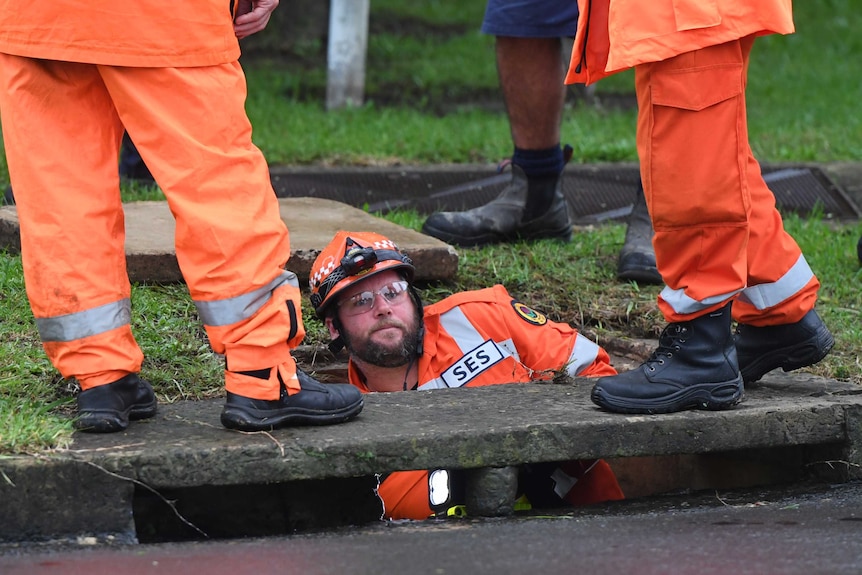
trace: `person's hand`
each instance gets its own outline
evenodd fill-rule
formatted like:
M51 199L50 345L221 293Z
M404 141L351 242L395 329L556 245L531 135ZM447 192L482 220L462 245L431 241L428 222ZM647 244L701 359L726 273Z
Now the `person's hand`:
M262 30L266 27L272 13L279 4L279 0L237 0L236 16L234 20L234 25L235 33L238 39L244 38Z

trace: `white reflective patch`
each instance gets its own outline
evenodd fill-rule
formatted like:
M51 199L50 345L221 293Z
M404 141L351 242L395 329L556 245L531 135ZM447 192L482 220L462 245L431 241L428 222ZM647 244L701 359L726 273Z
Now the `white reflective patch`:
M79 312L54 317L36 318L36 325L43 342L68 342L104 333L130 324L131 314L131 308L130 299L126 298Z
M777 305L795 295L807 285L814 275L804 256L800 255L796 263L780 278L775 282L750 286L743 290L740 299L749 303L759 310L763 310Z
M429 501L432 506L438 506L446 503L450 497L449 472L444 469L438 469L433 471L429 475Z
M493 340L488 340L477 347L465 353L461 358L442 373L440 377L448 387L461 387L504 358L504 355Z
M554 472L550 475L554 483L554 491L560 498L564 498L574 486L577 483L578 479L567 474L560 468L556 468Z
M416 390L444 389L448 387L443 380L439 378L435 378L418 386Z
M287 270L283 270L280 274L268 284L250 292L226 299L210 301L194 301L196 307L204 325L216 327L230 325L250 318L270 300L274 291L286 283L298 289L299 285L296 274Z
M516 362L521 363L520 357L514 343L511 338L501 341L497 342L497 344L504 356L512 356Z
M462 352L467 353L467 350L474 348L483 342L483 338L458 306L444 313L440 317L440 324L451 337L455 340Z
M582 371L593 364L598 356L599 346L590 340L578 334L566 368L569 375L576 376Z
M660 294L661 298L671 306L676 314L691 314L701 311L718 303L725 301L729 299L742 290L737 290L725 294L721 294L708 297L700 301L694 299L685 294L684 288L674 290L665 285Z

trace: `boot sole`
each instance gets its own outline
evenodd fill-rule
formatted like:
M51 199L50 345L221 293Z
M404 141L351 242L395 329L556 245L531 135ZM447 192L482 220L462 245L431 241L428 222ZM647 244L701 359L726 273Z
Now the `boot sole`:
M431 226L423 225L422 229L422 233L436 238L446 243L460 247L477 247L491 244L512 242L520 240L527 241L531 241L545 239L552 239L570 243L572 236L572 231L571 226L563 229L537 234L515 234L511 235L497 234L486 234L470 237L457 235Z
M337 410L324 412L299 408L286 408L275 413L269 414L234 406L225 406L221 414L221 422L224 427L241 431L267 431L282 427L295 426L309 426L330 425L344 422L354 417L360 413L364 405L362 397L357 402Z
M621 254L618 259L617 278L621 280L660 285L664 283L662 278L655 265L655 261L654 257L649 258L646 254L642 254L637 252L631 252L625 255Z
M777 350L757 358L744 367L740 365L740 370L745 384L753 383L759 380L767 373L780 367L784 372L788 372L816 364L828 355L834 345L834 339L830 331L823 326L811 339L799 344Z
M649 268L645 267L641 268L637 267L626 267L628 268L618 270L617 276L619 280L631 281L648 284L657 285L663 284L663 280L655 268Z
M155 398L150 404L131 406L127 411L121 412L109 410L97 411L86 411L75 419L74 427L80 431L99 433L107 433L126 430L131 420L139 420L153 417L157 412L157 402Z
M675 412L693 409L699 409L716 411L730 408L741 402L744 396L743 378L739 377L731 382L694 384L669 395L657 398L641 399L615 396L607 393L598 383L591 392L591 400L597 405L609 411L618 413L641 414L658 414Z

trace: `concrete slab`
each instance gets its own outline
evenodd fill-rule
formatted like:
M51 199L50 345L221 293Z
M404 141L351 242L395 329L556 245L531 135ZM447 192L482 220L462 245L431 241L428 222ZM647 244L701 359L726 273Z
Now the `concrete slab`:
M488 468L506 468L524 463L597 458L613 459L752 451L775 452L785 478L817 465L848 478L860 476L862 395L856 386L806 375L773 374L746 390L747 398L738 408L720 412L693 411L655 416L628 416L601 412L588 400L593 381L578 378L568 383L511 385L411 393L368 394L361 416L346 424L322 428L290 428L270 432L240 433L224 429L218 421L223 400L179 402L162 406L154 419L133 423L126 432L105 435L77 434L71 447L38 457L16 456L0 458L0 541L33 534L35 529L65 529L67 533L91 532L95 525L128 526L129 510L93 501L92 481L80 481L84 471L100 470L107 488L101 497L116 500L124 482L155 491L283 484L314 486L323 480L367 478L397 470L445 468L475 471L474 491L495 495L494 488L481 480ZM64 521L52 522L42 515L56 512L64 508ZM725 481L736 465L723 463L718 469ZM788 456L788 448L807 448L805 455ZM303 487L292 487L293 497L303 498ZM208 505L217 505L218 496L209 495ZM642 466L628 469L630 473L648 469ZM119 538L131 537L127 530Z
M395 242L416 262L418 280L445 280L454 278L457 271L458 255L454 248L436 239L397 225L352 206L331 200L318 198L280 198L281 215L290 232L292 254L287 267L297 275L303 284L307 282L312 262L338 230L379 232ZM174 247L175 222L166 202L135 202L125 204L127 265L130 279L134 282L176 283L182 281ZM0 207L0 247L15 252L20 251L19 226L16 208L12 206Z

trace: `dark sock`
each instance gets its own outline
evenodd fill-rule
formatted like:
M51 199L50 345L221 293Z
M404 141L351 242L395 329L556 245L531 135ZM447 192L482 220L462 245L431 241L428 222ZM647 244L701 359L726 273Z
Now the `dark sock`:
M556 182L564 168L565 162L562 148L558 143L555 147L539 150L527 150L516 147L512 157L512 163L519 166L526 174L528 182L528 191L523 221L530 221L546 213L551 206L556 188Z
M562 147L558 144L550 148L538 150L528 150L516 147L512 156L512 163L518 165L524 171L528 178L539 177L551 177L559 175L565 167Z

